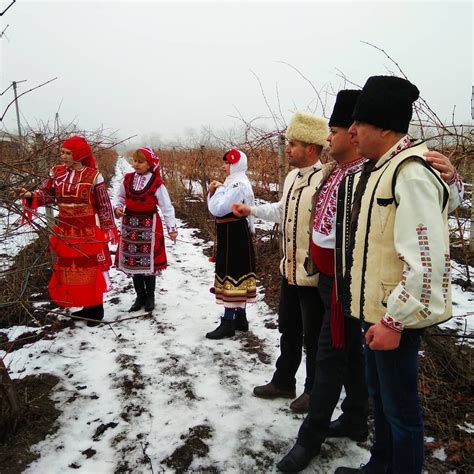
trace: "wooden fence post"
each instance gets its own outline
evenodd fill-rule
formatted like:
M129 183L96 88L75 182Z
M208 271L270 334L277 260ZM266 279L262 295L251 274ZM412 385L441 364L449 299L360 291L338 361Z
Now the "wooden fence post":
M282 196L283 187L287 172L287 163L285 153L285 137L282 133L278 138L278 155L279 161L278 172L279 181L278 196L280 200Z

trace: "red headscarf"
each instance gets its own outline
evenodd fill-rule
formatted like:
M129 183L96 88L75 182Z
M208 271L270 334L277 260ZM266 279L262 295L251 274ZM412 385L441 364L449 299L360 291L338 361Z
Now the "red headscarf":
M88 143L83 137L75 135L69 138L62 143L62 148L68 149L72 152L72 156L74 161L81 161L85 167L86 166L93 168L97 168L97 166L91 149Z
M139 151L145 156L146 160L149 165L150 169L151 172L155 173L159 173L159 159L158 157L153 150L149 147L143 147L136 150Z

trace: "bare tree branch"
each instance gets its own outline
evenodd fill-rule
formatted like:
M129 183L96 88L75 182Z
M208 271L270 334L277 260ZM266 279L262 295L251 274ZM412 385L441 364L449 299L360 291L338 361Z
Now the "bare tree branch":
M326 115L325 106L320 96L320 92L319 92L311 81L297 68L291 64L284 61L277 61L278 63L283 64L291 68L299 74L311 87L317 96L322 109L322 113L324 116Z
M1 12L0 13L0 17L4 15L16 1L17 0L12 0L10 4Z
M54 78L49 80L22 93L18 95L16 99L18 99L22 96L43 86L48 84L48 83L52 82L58 78L56 77ZM7 105L1 117L0 118L0 122L2 121L11 105L15 102L15 98Z

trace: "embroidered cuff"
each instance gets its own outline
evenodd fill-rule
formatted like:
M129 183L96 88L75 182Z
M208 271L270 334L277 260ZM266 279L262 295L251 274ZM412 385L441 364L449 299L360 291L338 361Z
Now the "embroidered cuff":
M109 242L113 243L111 244L116 244L118 241L119 236L118 229L115 227L111 229L108 229L105 231Z
M176 225L174 226L167 226L168 233L175 232L177 232L177 227Z
M403 323L395 319L391 316L389 314L385 314L385 315L381 321L381 323L387 327L400 333L403 331L404 327Z
M458 186L459 188L459 184L462 183L462 179L459 173L455 169L453 177L448 183L448 185L453 185L451 184L456 183Z

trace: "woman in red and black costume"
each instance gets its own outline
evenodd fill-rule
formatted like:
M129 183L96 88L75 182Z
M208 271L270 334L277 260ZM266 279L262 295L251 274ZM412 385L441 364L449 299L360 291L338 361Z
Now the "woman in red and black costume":
M103 293L110 289L110 282L107 271L112 264L107 242L115 240L117 235L112 208L103 177L98 171L91 148L82 136L72 136L62 144L60 155L62 164L54 166L50 171L50 176L37 191L31 192L23 188L16 188L13 194L22 196L24 200L23 204L25 208L35 210L41 206L57 205L59 211L50 240L50 246L53 257L53 272L48 286L50 297L55 304L62 307L75 307L80 306L84 308L71 314L94 320L102 320L104 315L103 302ZM96 325L92 321L88 325ZM100 228L97 224L97 216Z
M144 307L146 311L153 311L155 304L154 299L156 276L160 274L167 266L163 227L157 206L159 206L163 215L169 236L175 244L178 233L174 208L171 203L170 198L160 174L159 159L151 148L145 147L137 150L132 154L134 172L126 174L118 193L117 202L114 207L115 214L118 218L122 218L121 235L117 258L117 268L133 278L133 282L137 297L128 312L136 311Z

